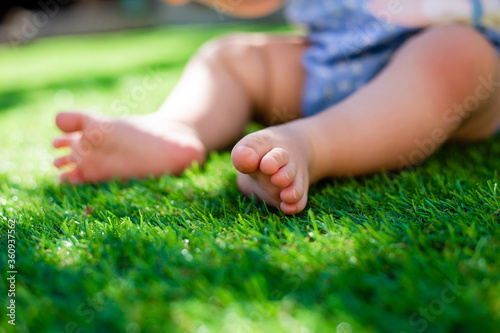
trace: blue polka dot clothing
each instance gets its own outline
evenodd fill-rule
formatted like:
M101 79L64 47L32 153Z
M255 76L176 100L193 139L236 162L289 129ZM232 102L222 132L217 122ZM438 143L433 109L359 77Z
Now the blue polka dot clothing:
M397 24L381 11L379 16L374 12L369 0L290 0L286 9L288 19L293 23L304 25L308 28L308 39L311 44L303 56L303 64L307 72L307 76L302 97L302 107L304 116L310 116L322 111L343 100L373 79L386 66L397 49L409 39L431 24L423 22L421 26L413 24ZM472 9L466 14L471 22L500 50L500 37L499 30L493 27L487 27L481 24L485 12L483 7L477 5L480 0L473 0L468 4ZM429 0L435 5L439 0ZM398 11L398 18L404 16ZM492 0L499 5L500 1Z

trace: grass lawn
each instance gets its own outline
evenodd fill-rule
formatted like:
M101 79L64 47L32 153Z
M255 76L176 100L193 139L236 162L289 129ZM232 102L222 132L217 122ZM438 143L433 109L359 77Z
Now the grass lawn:
M382 173L367 178L330 180L313 186L306 212L290 218L239 194L228 151L213 153L204 168L193 168L180 177L165 177L125 183L113 182L95 186L59 186L52 163L55 152L50 142L58 133L52 120L59 109L82 108L108 113L147 113L155 110L178 78L187 59L203 41L231 30L257 31L259 27L232 27L218 28L165 28L93 36L61 37L40 40L15 50L0 47L0 264L7 278L7 233L15 221L16 260L16 332L245 332L337 332L500 332L500 207L499 198L500 138L473 145L448 145L419 168L398 173ZM15 331L7 322L8 284L1 283L1 332ZM158 80L160 86L139 94L145 78Z

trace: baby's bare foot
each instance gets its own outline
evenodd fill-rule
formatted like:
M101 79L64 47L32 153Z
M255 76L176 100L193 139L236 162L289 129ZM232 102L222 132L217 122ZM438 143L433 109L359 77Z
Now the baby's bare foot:
M205 149L194 130L182 123L171 121L159 121L154 115L125 118L113 118L102 116L74 112L59 114L56 119L57 126L66 134L58 138L54 142L55 148L70 147L72 151L69 155L56 159L54 163L56 167L61 168L69 165L74 166L71 170L63 173L60 177L62 181L69 181L74 184L78 183L107 181L116 177L121 179L142 178L149 176L159 176L163 174L179 174L187 168L195 161L202 163L205 156Z
M285 125L266 129L251 134L242 139L234 148L232 152L232 161L238 172L238 184L242 192L247 196L255 194L269 205L279 206L284 213L291 215L303 211L307 203L307 194L310 180L309 173L309 168L312 158L312 150L307 139L300 134Z

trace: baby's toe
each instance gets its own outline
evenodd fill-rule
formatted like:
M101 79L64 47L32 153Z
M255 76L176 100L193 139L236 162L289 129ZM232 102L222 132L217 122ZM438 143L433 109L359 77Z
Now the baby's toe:
M59 113L56 117L56 123L59 129L66 133L70 133L83 130L87 124L90 120L90 115L78 112L65 112Z
M283 189L289 186L295 180L297 171L296 164L292 162L287 164L280 169L274 174L273 174L271 178L271 182L273 185Z
M299 213L303 211L305 208L307 204L307 195L305 195L297 202L293 204L288 204L284 202L280 203L280 208L285 214L290 215L294 215Z
M260 171L267 175L271 175L275 174L278 170L286 165L289 161L289 155L287 151L281 148L274 148L266 154L262 159L260 163Z
M81 183L82 183L82 177L80 171L77 169L76 169L71 170L71 171L63 173L59 178L61 183L69 182L70 184L75 185Z
M56 168L61 168L69 164L73 163L73 161L70 155L68 155L56 159L55 161L54 159L54 166L58 167Z
M232 162L236 169L242 173L249 174L258 171L261 160L272 148L271 143L271 139L267 133L263 130L255 133L250 134L245 137L239 142L236 145L233 149L231 155Z
M260 158L256 151L249 147L244 145L236 146L233 150L231 154L232 163L237 170L245 174L249 174L257 171L259 166Z
M297 177L293 183L289 186L281 191L280 197L283 202L287 204L294 204L298 202L303 198L304 194L304 182L302 177Z
M56 148L73 147L77 141L78 142L81 138L81 134L75 133L71 133L73 134L66 134L60 137L57 138L53 141L53 145L55 149Z

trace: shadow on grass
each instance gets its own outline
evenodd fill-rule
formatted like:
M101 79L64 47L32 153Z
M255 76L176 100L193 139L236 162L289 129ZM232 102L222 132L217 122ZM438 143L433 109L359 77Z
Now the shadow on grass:
M31 97L31 93L23 90L24 91L13 91L2 93L0 93L0 112L5 110L17 107L27 103L29 98Z

